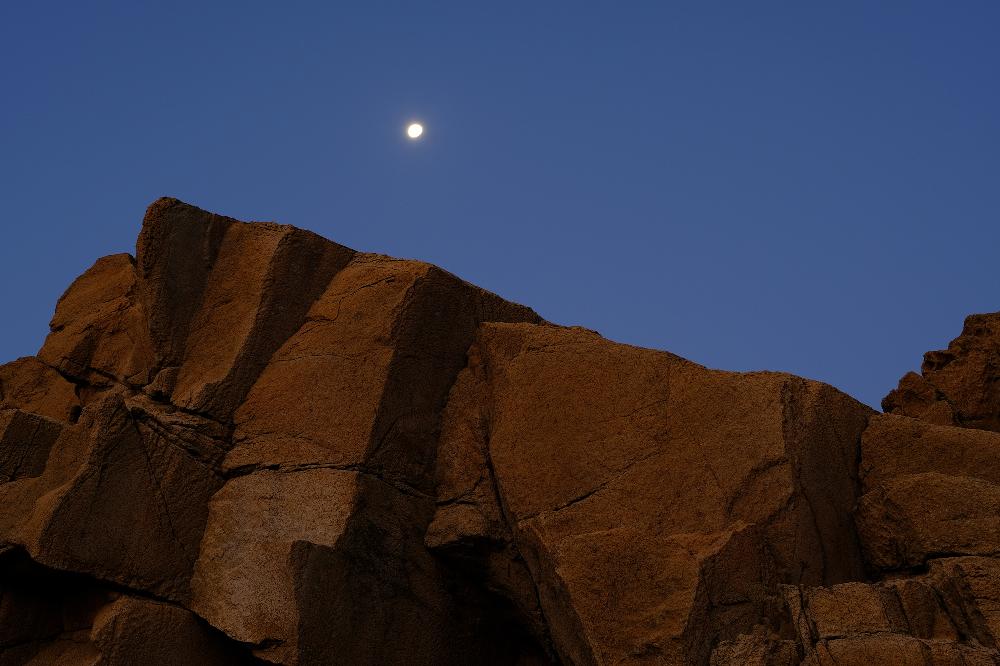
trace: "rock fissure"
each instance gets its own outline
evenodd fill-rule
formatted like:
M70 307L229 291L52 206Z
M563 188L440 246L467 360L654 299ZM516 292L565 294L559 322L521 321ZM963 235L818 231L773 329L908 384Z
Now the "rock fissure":
M624 468L617 471L606 480L593 488L552 508L523 515L517 518L518 523L524 522L534 518L544 513L556 513L584 502L627 475L634 467L663 454L663 450L655 449L628 463ZM717 484L719 479L715 476Z
M285 473L289 474L314 470L328 470L352 472L368 476L396 490L405 495L422 500L429 500L434 499L418 489L391 479L387 479L377 471L360 464L341 464L317 462L309 463L282 464L278 463L242 466L225 471L222 476L227 480L243 477L263 471Z
M487 475L490 481L492 495L500 511L503 522L509 534L510 544L519 560L525 563L525 569L531 584L534 595L534 599L542 624L543 637L546 651L551 654L555 654L556 652L551 633L551 626L546 616L546 612L538 580L524 556L518 543L518 528L517 521L512 520L504 498L492 459L489 443L490 437L488 425L483 442L483 452Z

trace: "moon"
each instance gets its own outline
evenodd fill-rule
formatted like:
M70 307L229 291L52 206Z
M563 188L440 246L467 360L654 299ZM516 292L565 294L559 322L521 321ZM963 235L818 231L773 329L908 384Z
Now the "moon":
M410 139L417 139L422 136L424 131L424 127L419 123L414 122L408 125L406 132Z

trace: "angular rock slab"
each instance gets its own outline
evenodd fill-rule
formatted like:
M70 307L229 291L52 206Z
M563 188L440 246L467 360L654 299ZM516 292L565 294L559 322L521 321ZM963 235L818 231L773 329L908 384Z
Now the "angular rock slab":
M33 415L13 411L13 422L38 420L51 430L51 442L41 449L37 432L31 440L14 438L6 452L29 449L18 458L16 478L0 485L0 501L8 510L0 514L0 542L22 546L38 562L52 568L74 571L180 602L190 596L190 580L208 510L208 501L223 482L213 468L170 439L143 428L131 416L129 399L114 391L104 399L88 408L77 425L62 427Z
M4 365L0 365L0 410L16 409L46 417L55 421L72 422L79 416L80 406L74 385L62 377L56 370L34 357L25 357Z
M995 614L995 603L991 599L997 589L995 561L978 558L937 560L926 575L874 583L846 583L830 587L804 588L789 586L783 588L792 623L805 664L981 664L1000 664L995 632L988 619ZM752 643L760 653L762 647L778 644L772 637L746 636L718 649L720 663L742 643Z
M423 532L434 510L430 495L436 450L436 431L448 390L462 366L477 327L483 320L539 320L531 310L506 302L429 265L358 254L333 278L305 316L305 322L273 355L235 414L234 445L223 463L228 482L211 503L211 513L195 575L193 608L235 639L257 646L257 655L284 663L307 661L332 650L353 663L386 663L402 658L400 650L429 663L463 661L471 648L460 634L467 630L445 588L446 582L423 545ZM380 635L398 636L398 644L382 642Z
M147 335L146 315L148 305L140 299L140 285L133 257L125 253L101 258L71 285L60 299L50 325L51 331L38 355L42 361L63 373L78 380L98 384L113 380L139 386L149 382L154 363L154 351Z
M270 647L270 658L286 661L296 656L295 639L300 621L296 598L296 587L300 585L291 566L297 544L307 543L335 549L353 512L358 488L356 472L320 468L292 472L264 471L231 480L212 498L210 516L194 577L192 609L210 623L241 642Z
M477 542L512 543L516 555L507 569L521 567L536 591L538 614L525 599L515 599L567 663L707 662L712 644L746 630L782 606L776 585L783 582L833 583L862 577L863 565L849 516L855 500L856 451L871 410L827 386L774 372L742 374L711 371L673 355L614 344L587 330L520 324L485 324L469 354L469 362L452 391L443 426L438 479L438 510L426 543L444 554L476 551ZM494 585L506 593L524 586L500 581ZM497 567L486 562L483 569L495 578Z
M863 494L858 503L856 520L868 563L873 568L886 571L911 569L939 557L962 555L1000 555L1000 433L936 425L901 416L880 415L873 418L862 439L861 475Z
M3 444L0 493L10 510L0 517L0 543L18 544L47 566L74 570L172 601L186 602L212 495L223 484L222 462L231 445L232 414L272 354L303 322L307 309L354 252L304 231L274 224L247 224L216 216L169 198L150 205L139 237L137 259L122 254L102 259L71 285L58 304L49 335L37 359L24 359L0 368L0 396L3 406L20 409ZM35 418L27 410L62 420L65 427L53 443L54 424L44 425L37 436L27 434L24 424Z

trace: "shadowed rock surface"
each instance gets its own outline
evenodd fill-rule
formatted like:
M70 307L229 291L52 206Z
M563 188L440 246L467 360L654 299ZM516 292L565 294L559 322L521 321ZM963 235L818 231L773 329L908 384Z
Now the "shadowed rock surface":
M954 425L1000 432L1000 313L970 315L966 318L962 334L950 343L946 350L927 352L924 356L921 373L908 373L900 380L898 388L892 391L883 401L882 406L885 412L903 415L942 425Z
M1000 328L998 315L974 315L948 351L928 354L922 375L907 375L877 413L827 385L780 373L713 371L668 353L613 343L586 329L560 327L428 264L360 253L290 226L232 221L168 198L149 206L134 256L100 258L59 300L47 340L37 355L0 366L0 666L19 664L774 664L1000 664L1000 397Z

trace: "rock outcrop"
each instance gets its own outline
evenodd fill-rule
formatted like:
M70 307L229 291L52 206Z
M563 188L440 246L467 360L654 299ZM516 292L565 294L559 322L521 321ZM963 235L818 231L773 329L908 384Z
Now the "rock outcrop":
M804 664L1000 664L1000 432L996 432L1000 407L992 390L998 376L994 369L1000 347L1000 315L970 315L962 335L946 351L926 354L922 377L909 372L882 403L886 413L871 416L861 438L858 497L853 514L866 568L865 579L824 587L785 586L786 607L798 635L794 639ZM715 663L799 663L796 654L786 662L787 644L759 633L747 635L717 648Z
M908 416L941 425L953 425L1000 432L1000 313L970 315L966 319L962 334L952 342L946 350L927 352L924 356L921 373L908 373L900 380L898 388L892 391L882 402L884 412Z
M736 374L709 370L673 355L611 343L588 331L533 324L483 324L445 410L439 449L437 510L425 541L443 556L476 562L489 584L517 600L534 628L566 662L585 664L706 661L712 644L781 614L780 584L832 584L860 578L865 570L849 514L855 502L856 451L869 410L828 386L777 373Z
M60 298L47 340L37 355L0 366L0 666L19 664L871 664L1000 664L1000 404L994 390L1000 337L997 315L969 318L964 335L886 398L884 416L824 384L780 373L734 373L708 369L670 354L613 343L586 329L561 327L428 264L357 252L293 227L232 220L163 198L148 210L135 254L102 258Z

